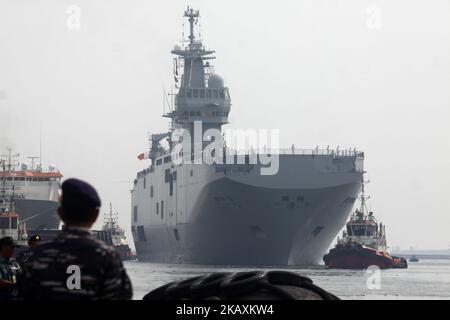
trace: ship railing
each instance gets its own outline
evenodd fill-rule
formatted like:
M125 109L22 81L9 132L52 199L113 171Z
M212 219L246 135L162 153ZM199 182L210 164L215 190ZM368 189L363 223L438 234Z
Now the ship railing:
M285 155L298 155L321 156L351 157L364 158L364 152L354 149L356 148L340 149L338 148L334 149L328 148L324 149L318 148L310 149L288 148L251 148L242 149L226 148L225 151L227 154L242 155L267 154L272 155L272 154ZM172 154L170 150L167 149L162 152L158 152L157 156L158 160L161 157L167 156ZM201 157L203 153L203 150L199 156ZM185 158L190 156L184 155Z
M329 149L331 148L323 149L316 148L312 149L286 148L262 148L254 149L251 148L247 149L227 149L235 154L243 155L252 154L266 154L273 155L271 154L286 155L295 155L318 156L324 156L347 157L353 157L364 158L364 153L353 148L343 149Z
M248 164L248 160L244 160L246 158L260 154L275 155L295 155L310 156L314 157L319 156L338 158L356 158L355 167L355 171L363 171L364 152L356 150L355 148L341 149L338 148L334 149L329 148L323 149L318 148L310 149L302 149L291 147L293 148L258 148L238 149L226 148L224 157L231 155L244 158L243 165ZM177 157L183 158L182 163L203 163L203 152L197 155L184 154L181 152ZM156 161L156 165L158 165L158 160L165 157L172 156L171 150L166 150L163 152L159 152ZM146 174L155 170L155 165L153 164L148 168L143 170L137 174L138 179ZM241 171L246 171L249 169L247 168ZM172 157L169 161L173 161Z

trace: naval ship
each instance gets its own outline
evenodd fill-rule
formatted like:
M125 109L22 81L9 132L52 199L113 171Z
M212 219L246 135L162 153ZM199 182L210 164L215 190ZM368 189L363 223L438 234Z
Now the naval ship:
M139 159L150 159L150 165L138 173L131 189L131 219L132 233L138 259L144 261L172 263L230 265L308 265L318 263L349 216L361 186L363 170L364 153L356 150L323 149L265 148L238 153L224 141L223 149L208 149L208 141L199 143L192 138L196 133L208 137L208 130L213 129L221 131L223 125L227 124L231 105L230 91L210 63L215 51L205 49L201 40L196 38L195 28L199 18L199 11L188 7L183 16L189 21L190 32L184 46L178 45L170 52L175 55L174 63L175 91L172 109L163 115L171 120L169 131L150 135L150 150L138 156ZM270 155L277 158L278 166L277 172L263 173L268 164L261 160ZM213 162L196 161L207 152L218 155ZM181 130L184 134L177 139L175 133ZM187 147L179 148L180 144Z
M20 214L21 222L26 225L27 230L35 232L45 229L58 229L60 221L56 211L58 206L60 185L60 181L63 176L57 169L51 166L47 170L43 170L41 164L34 165L38 157L29 157L32 162L31 166L25 163L18 163L19 154L15 154L9 149L7 154L0 156L0 204L6 202L6 198L11 198L14 203L15 210Z

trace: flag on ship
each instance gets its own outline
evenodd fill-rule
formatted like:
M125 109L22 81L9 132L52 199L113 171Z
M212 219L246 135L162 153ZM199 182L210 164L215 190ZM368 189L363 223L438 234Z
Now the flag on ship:
M142 153L137 156L138 159L140 160L149 159L149 152L144 152L146 153Z

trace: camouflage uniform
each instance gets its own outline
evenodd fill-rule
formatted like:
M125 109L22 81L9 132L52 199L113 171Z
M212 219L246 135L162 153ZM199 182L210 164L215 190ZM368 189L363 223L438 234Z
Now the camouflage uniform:
M18 264L14 260L10 259L6 259L0 255L0 279L17 283L17 276L19 272L20 268ZM17 297L17 288L11 288L9 289L0 289L0 301L11 300Z
M21 252L16 258L17 263L19 264L22 269L23 269L26 262L28 261L32 254L33 253L31 249L29 248L27 248L27 249Z
M25 264L31 256L33 252L33 247L34 247L43 239L37 234L29 238L28 243L28 247L21 252L16 258L16 260L20 267L23 269L23 268Z
M88 229L78 228L67 228L55 239L41 242L33 251L33 253L25 264L23 274L23 282L21 286L21 298L27 299L132 299L132 286L118 253L111 247L94 237ZM74 287L70 285L76 272L72 271L73 266L80 269L80 287Z

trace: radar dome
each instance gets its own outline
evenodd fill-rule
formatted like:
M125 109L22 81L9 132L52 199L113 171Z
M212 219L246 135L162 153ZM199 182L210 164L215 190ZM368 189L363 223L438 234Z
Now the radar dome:
M216 74L213 74L209 77L208 82L208 87L211 88L223 88L224 86L224 81L222 77Z

